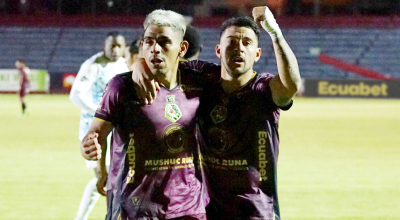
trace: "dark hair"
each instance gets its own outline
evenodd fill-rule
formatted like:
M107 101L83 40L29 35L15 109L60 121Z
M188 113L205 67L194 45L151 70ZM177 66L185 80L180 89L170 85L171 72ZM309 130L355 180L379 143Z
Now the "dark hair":
M15 63L16 62L19 62L25 64L24 60L20 59L16 59Z
M115 38L119 36L123 36L117 31L111 31L113 32L109 32L107 35L107 38L111 36L111 37Z
M138 39L134 41L129 45L129 51L132 57L134 54L138 54L139 52L140 45L141 41L141 39Z
M226 29L232 26L242 27L246 27L252 29L256 35L257 36L257 40L259 40L260 30L258 24L255 22L249 17L233 17L223 22L220 29L220 36L222 36L222 35Z
M187 25L187 28L183 39L187 41L189 44L189 46L184 58L187 59L193 56L198 52L202 50L202 45L200 36L197 31L196 28L190 25Z

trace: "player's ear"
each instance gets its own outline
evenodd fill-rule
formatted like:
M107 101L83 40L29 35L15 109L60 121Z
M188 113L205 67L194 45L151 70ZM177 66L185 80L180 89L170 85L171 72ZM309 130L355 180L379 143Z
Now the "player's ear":
M215 50L216 50L216 54L219 59L221 59L221 49L219 44L217 44Z
M257 48L256 53L255 62L256 62L260 59L261 53L261 48Z
M189 43L185 40L181 42L180 46L180 50L179 57L182 57L180 58L184 57L184 56L186 53L188 49L189 45Z

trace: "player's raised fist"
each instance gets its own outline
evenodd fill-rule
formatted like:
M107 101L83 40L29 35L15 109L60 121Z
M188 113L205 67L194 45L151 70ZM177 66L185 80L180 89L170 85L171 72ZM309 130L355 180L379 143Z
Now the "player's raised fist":
M255 22L259 22L265 20L265 11L270 9L266 6L257 6L259 7L254 7L252 12L253 18Z
M272 39L276 39L281 36L282 36L282 33L272 13L267 6L257 6L259 7L254 7L252 12L253 18L255 22L259 22L263 29L269 33Z
M99 160L101 157L102 152L100 144L98 142L98 133L94 132L87 134L81 143L81 153L84 158L88 160Z

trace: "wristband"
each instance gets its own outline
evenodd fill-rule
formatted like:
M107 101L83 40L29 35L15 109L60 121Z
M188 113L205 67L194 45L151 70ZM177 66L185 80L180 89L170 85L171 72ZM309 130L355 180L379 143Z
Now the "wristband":
M261 21L261 25L264 29L264 30L268 32L272 39L275 40L283 35L271 11L267 8L265 11L264 18L265 16L265 20Z

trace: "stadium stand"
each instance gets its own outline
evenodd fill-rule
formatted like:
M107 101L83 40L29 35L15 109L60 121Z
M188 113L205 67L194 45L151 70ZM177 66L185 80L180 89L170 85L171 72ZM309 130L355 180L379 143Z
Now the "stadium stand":
M400 30L393 28L327 28L287 27L282 29L285 37L298 59L303 78L342 78L355 79L363 77L322 62L318 60L319 53L377 72L386 76L400 79L400 61L397 56L400 48ZM104 38L108 32L116 30L123 34L129 43L141 34L142 28L117 27L119 28L101 27L97 28L89 27L11 27L3 26L0 30L0 37L3 41L0 45L0 68L13 68L14 62L17 58L23 58L33 69L46 69L50 72L77 72L81 63L90 56L101 50ZM219 28L204 27L199 29L203 42L203 50L199 58L207 61L219 63L219 59L215 56L215 46L219 40ZM262 58L255 65L254 70L261 72L267 71L273 73L277 72L275 60L271 43L266 33L262 32L261 38Z

